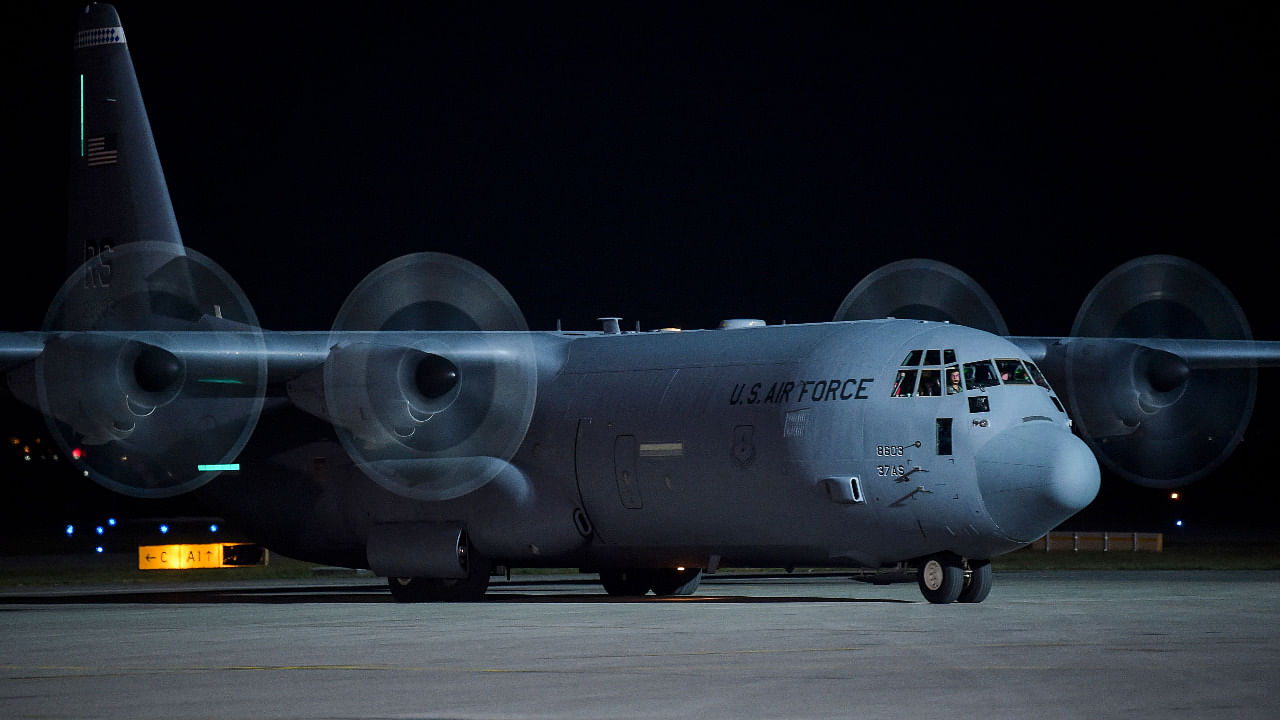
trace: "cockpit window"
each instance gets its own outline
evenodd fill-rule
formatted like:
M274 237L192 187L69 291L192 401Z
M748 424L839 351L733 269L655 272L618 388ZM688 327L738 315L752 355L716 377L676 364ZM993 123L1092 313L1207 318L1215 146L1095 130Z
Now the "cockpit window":
M961 376L959 366L952 364L947 367L945 373L945 390L947 395L957 394L963 392L963 387L961 381Z
M963 388L960 384L959 366L955 363L956 353L955 349L916 349L907 353L897 374L892 391L892 397L935 397L945 394L949 395L963 392ZM955 375L955 384L951 382L951 375Z
M894 397L913 397L916 382L917 370L900 370L895 380L892 395Z
M925 369L921 371L920 380L918 391L918 396L937 396L941 394L941 388L940 371L936 369Z
M1030 375L1022 364L1021 361L1015 358L1003 358L994 360L999 370L1001 380L1006 384L1032 384L1033 382Z
M964 377L965 387L969 389L979 389L999 385L999 378L991 360L983 360L964 364Z
M1053 392L1046 378L1037 366L1033 362L1027 361L1026 365L1031 374L1035 384Z

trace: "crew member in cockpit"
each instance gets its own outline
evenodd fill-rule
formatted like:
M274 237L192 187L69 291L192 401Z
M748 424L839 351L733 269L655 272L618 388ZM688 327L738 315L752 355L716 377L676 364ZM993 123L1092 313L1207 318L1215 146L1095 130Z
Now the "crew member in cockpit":
M954 367L947 369L947 381L946 392L948 395L962 392L959 368Z

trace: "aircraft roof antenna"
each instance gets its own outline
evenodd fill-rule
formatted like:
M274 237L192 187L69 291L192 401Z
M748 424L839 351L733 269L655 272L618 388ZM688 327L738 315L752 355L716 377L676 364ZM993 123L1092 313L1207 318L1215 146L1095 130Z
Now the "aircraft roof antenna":
M620 317L601 317L597 320L603 323L603 332L606 334L620 334Z

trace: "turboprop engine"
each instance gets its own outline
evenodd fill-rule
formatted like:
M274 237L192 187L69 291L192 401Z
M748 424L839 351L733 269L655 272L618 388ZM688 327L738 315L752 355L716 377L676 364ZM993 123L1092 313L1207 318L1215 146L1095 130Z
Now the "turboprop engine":
M264 344L253 311L234 282L207 258L168 243L136 242L114 249L108 258L99 255L65 283L46 314L44 347L34 361L8 376L14 395L42 411L52 434L62 451L99 484L134 497L167 497L199 488L232 463L251 435L262 408L266 385Z
M347 297L330 332L329 355L322 366L289 384L289 393L296 405L334 424L345 450L365 473L390 491L419 500L445 500L466 494L506 471L530 424L536 396L537 366L532 340L516 303L495 279L476 265L451 255L419 253L395 259L374 270Z

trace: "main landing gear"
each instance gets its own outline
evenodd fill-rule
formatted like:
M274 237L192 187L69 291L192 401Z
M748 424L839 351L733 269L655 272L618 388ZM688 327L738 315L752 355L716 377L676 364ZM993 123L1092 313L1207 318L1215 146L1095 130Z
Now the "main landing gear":
M605 590L609 595L619 597L636 597L646 595L651 589L657 596L686 596L694 594L700 584L702 570L698 568L633 568L600 570L600 579Z
M388 584L392 595L398 602L471 602L483 599L490 579L491 565L487 559L473 553L468 559L468 576L463 578L389 577Z
M954 602L979 603L986 599L992 584L992 572L989 560L966 560L949 553L943 553L923 558L918 567L918 584L923 595L930 603L945 604Z

